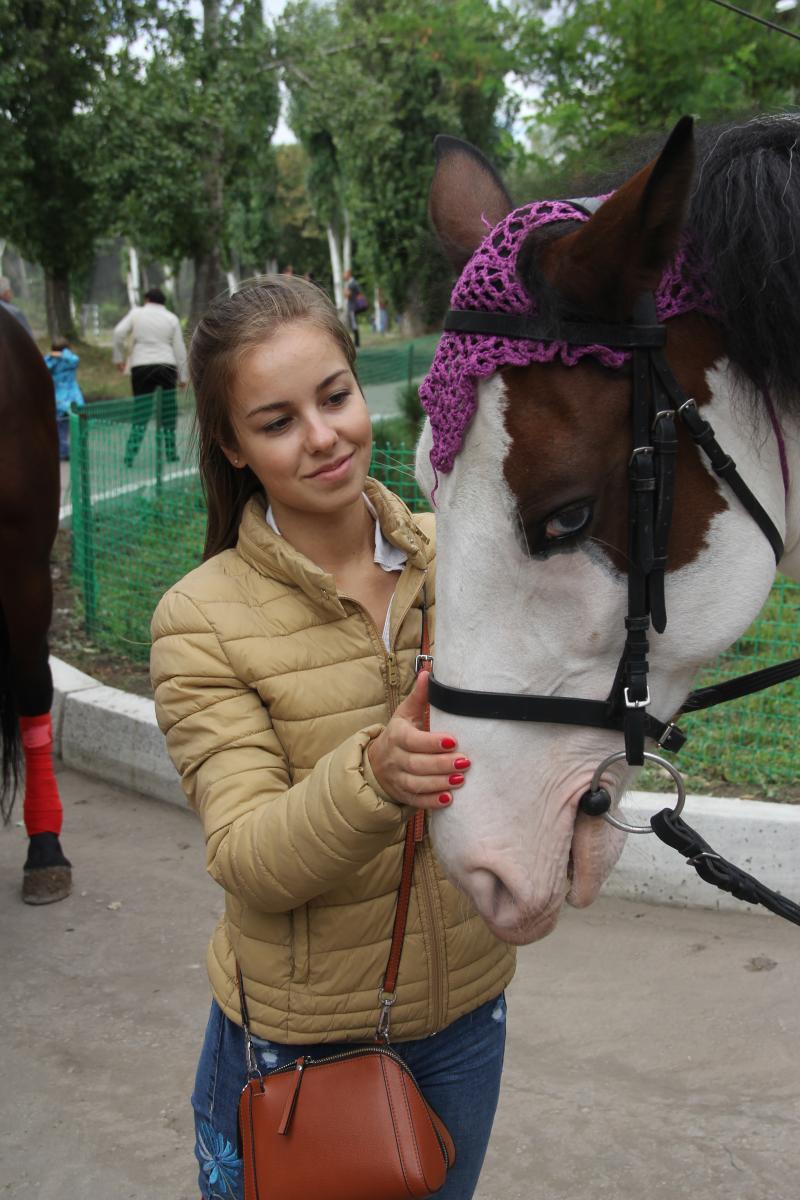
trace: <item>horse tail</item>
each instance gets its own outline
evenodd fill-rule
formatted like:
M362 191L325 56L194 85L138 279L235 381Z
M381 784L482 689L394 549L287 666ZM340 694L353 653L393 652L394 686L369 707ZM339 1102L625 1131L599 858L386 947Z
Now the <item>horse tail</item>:
M9 637L5 618L0 607L0 811L4 824L8 824L12 812L21 769L21 742L17 709L13 685Z

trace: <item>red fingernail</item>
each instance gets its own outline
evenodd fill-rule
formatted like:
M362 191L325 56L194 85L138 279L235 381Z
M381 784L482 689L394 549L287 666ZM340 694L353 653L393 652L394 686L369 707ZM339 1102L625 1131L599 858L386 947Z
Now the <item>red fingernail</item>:
M471 766L471 760L465 757L461 757L454 760L454 768L458 770L465 770Z
M464 781L464 776L461 774L450 774L448 781L451 785L456 786L462 784Z
M448 793L439 794L438 801L441 805L449 805L452 801L452 796Z
M456 744L455 740L449 737L444 737L441 741L442 748L447 750L455 748Z

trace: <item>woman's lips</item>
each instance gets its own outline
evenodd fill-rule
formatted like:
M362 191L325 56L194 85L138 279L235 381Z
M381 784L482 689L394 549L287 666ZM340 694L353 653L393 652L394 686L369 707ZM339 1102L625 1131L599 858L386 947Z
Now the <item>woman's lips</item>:
M336 460L327 466L319 469L306 477L313 479L329 480L338 479L344 476L347 472L354 455L355 450L345 457Z

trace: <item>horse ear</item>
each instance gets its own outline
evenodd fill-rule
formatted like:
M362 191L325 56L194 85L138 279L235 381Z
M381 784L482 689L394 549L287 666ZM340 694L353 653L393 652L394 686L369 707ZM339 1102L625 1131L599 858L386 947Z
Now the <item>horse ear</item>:
M434 142L436 165L429 200L429 215L443 247L455 268L460 271L489 231L513 209L514 205L501 180L484 156L471 144L450 136L438 135Z
M694 165L693 120L684 116L675 126L660 156L627 181L577 231L545 244L539 256L538 268L558 293L582 309L623 320L629 317L634 303L641 292L656 288L664 269L676 251L686 215Z

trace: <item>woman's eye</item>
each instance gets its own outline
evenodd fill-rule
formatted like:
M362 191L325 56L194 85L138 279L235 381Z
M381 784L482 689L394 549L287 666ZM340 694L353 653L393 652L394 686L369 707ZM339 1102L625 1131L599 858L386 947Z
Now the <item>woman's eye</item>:
M571 536L581 531L590 521L592 514L592 507L587 503L570 507L552 515L547 521L544 528L544 535L547 540L556 540Z
M336 407L343 405L351 394L347 391L343 392L334 394L328 398L328 403Z
M290 418L288 416L284 416L264 426L264 432L269 433L278 433L283 431L287 427L290 422Z

